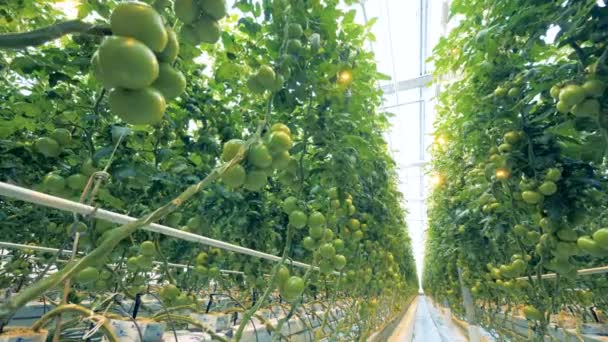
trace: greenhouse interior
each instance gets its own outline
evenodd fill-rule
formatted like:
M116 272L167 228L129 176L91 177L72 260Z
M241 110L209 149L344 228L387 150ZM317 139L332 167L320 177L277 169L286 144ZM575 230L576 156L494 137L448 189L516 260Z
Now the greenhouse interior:
M0 2L0 342L120 341L145 342L244 341L381 341L608 341L608 96L608 11L605 0L13 0Z

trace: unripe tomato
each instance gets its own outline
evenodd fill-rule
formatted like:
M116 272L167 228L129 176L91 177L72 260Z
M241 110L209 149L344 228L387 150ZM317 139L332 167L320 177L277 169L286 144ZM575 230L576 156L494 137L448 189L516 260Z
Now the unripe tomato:
M340 270L344 268L347 262L346 257L342 255L339 254L334 256L333 261L334 268L337 270Z
M299 210L293 210L289 215L289 224L298 229L300 229L306 226L307 222L307 218L306 214ZM322 227L318 227L316 228L320 228Z
M145 241L141 243L139 250L140 254L144 255L145 256L152 256L156 254L155 246L154 242L150 241Z
M535 307L531 305L528 305L524 307L524 313L527 319L530 320L535 320L539 321L543 320L544 317L542 312Z
M305 285L304 281L301 277L295 276L291 276L286 282L283 287L281 293L286 300L291 302L297 300L302 294L304 290Z
M95 268L90 266L85 268L76 275L75 280L79 283L84 284L88 284L96 282L99 278L99 271Z
M540 203L543 199L543 195L535 191L523 191L522 193L522 197L523 201L529 204L536 204Z
M335 248L332 243L324 243L320 248L319 252L322 257L328 259L332 259L336 254L336 252Z

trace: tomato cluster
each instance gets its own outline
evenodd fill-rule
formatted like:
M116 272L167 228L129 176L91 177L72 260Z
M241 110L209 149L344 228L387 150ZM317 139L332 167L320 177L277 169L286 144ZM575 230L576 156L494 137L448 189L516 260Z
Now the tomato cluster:
M538 340L545 334L552 315L559 316L572 304L595 302L601 307L604 279L581 275L579 270L607 264L608 250L604 237L608 222L602 214L608 204L606 169L606 83L608 79L605 41L597 38L596 30L606 27L607 8L588 2L567 2L561 6L530 1L505 1L499 4L482 1L475 5L453 6L453 11L464 14L464 19L450 35L437 46L434 58L438 74L456 73L463 76L447 82L439 98L437 132L449 143L433 149L433 169L447 180L434 189L430 199L428 248L424 278L430 292L435 296L450 300L453 309L462 312L463 293L470 289L477 304L484 305L479 320L493 329L499 325L491 312L497 310L528 317ZM550 27L560 28L553 42L540 35ZM596 297L570 295L581 290L597 293ZM576 317L583 322L588 316L588 308L583 308ZM552 283L540 276L547 273L556 278ZM530 22L530 14L542 19ZM477 20L483 16L483 27Z
M40 261L13 251L6 270L0 277L3 285L17 293L0 307L0 320L30 300L64 287L57 279L72 279L73 289L67 297L69 303L103 302L117 292L135 301L146 293L161 300L163 312L152 312L154 319L178 312L216 310L235 312L244 307L238 336L256 311L287 303L296 314L320 301L329 309L345 303L352 308L328 337L324 328L314 333L332 340L344 333L352 340L368 335L402 310L417 288L414 263L397 185L395 163L388 154L383 136L387 118L379 109L382 97L376 86L379 76L371 54L361 53L368 33L334 2L278 0L261 3L237 1L240 17L228 15L224 0L191 0L127 2L109 0L79 5L76 23L86 29L81 35L22 51L6 51L10 66L0 84L3 101L0 153L2 180L135 217L199 235L279 256L279 263L208 247L197 243L143 230L140 223L123 225L11 201L1 202L0 207L7 226L5 240L76 250L79 263L64 263L47 255ZM49 0L31 3L41 14L40 20L15 20L6 30L34 29L57 21ZM12 18L28 18L28 12L7 4ZM208 304L218 296L231 298L230 308ZM49 278L48 269L58 272Z
M101 82L105 88L111 89L108 101L111 111L128 123L138 125L156 124L161 120L166 108L166 100L177 97L185 90L186 82L184 75L172 66L179 52L179 44L175 32L165 24L162 18L153 7L143 3L129 2L117 6L109 19L113 35L104 40L91 60L92 68L95 78Z

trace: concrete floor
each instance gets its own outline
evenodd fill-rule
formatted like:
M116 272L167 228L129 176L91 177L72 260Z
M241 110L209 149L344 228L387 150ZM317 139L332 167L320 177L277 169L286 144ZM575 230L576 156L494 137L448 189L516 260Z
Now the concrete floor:
M412 341L417 342L466 342L467 339L457 326L453 324L448 316L433 306L432 302L426 296L418 296L412 303L409 309L403 317L393 335L389 338L389 342L408 342Z

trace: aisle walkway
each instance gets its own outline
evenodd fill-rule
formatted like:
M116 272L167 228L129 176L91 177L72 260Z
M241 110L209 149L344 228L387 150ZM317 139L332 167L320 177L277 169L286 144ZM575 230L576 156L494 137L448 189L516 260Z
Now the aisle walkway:
M389 342L408 342L412 341L417 342L466 342L467 338L463 334L442 312L433 306L431 301L424 296L418 296L418 298L412 302L412 304L395 331L395 333L389 338Z

